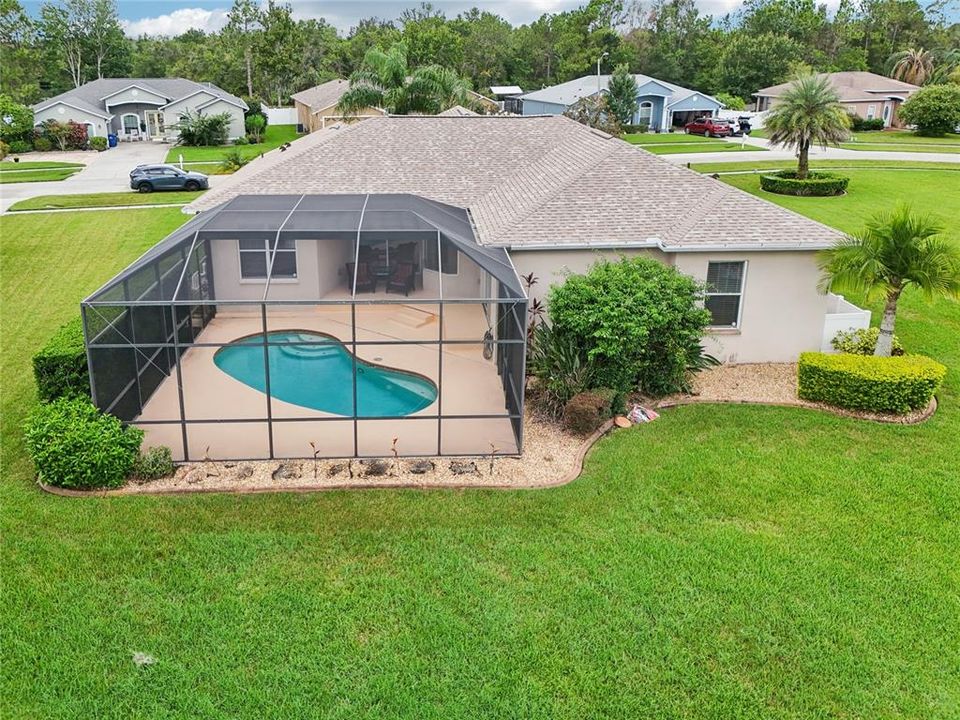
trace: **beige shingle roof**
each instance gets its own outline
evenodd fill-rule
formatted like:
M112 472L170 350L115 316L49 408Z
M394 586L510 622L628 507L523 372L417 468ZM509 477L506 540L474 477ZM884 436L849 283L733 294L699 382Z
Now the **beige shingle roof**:
M209 209L239 194L411 193L469 209L482 244L517 246L604 246L656 244L668 250L707 248L816 248L831 245L839 236L837 231L703 175L672 164L638 148L560 116L545 117L489 116L435 117L376 117L350 126L320 131L295 142L285 153L274 152L256 160L187 207L188 211Z
M310 107L311 111L321 110L329 107L339 102L340 98L349 88L349 81L341 79L335 79L307 89L295 94L291 98Z
M874 99L879 95L893 94L908 95L920 87L881 75L865 71L842 71L831 73L819 73L817 77L826 77L840 95L842 101L848 102ZM783 94L791 85L791 81L757 90L753 95L776 97Z

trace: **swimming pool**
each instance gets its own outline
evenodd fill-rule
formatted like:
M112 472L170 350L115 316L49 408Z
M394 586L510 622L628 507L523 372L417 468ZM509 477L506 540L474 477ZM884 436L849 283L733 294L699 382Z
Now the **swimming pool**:
M341 341L326 335L303 331L276 331L267 334L269 344L270 392L272 397L296 405L343 416L353 416L353 357ZM356 359L358 416L406 416L427 407L437 399L437 387L430 380L409 372L378 366ZM264 368L263 334L241 338L216 352L214 358L216 366L235 379L261 392L267 392Z

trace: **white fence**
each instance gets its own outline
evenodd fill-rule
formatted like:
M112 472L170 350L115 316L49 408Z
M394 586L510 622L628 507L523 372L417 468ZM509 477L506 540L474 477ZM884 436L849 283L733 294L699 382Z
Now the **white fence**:
M298 123L296 107L279 107L275 108L264 105L262 107L266 114L269 125L293 125Z
M852 330L869 328L871 316L870 311L862 309L845 300L844 296L828 293L828 308L825 317L821 348L821 352L834 352L831 342L838 332Z

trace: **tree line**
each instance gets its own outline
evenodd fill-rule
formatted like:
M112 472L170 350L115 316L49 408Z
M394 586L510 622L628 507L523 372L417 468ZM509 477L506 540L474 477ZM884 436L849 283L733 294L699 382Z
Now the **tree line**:
M63 0L43 3L36 18L29 15L18 0L0 0L0 92L29 104L100 77L179 77L211 82L236 95L284 104L292 93L336 77L348 77L358 70L371 47L386 50L402 41L410 68L437 66L453 71L482 93L491 85L510 84L531 90L595 72L597 58L604 54L603 71L610 72L617 66L713 94L745 99L758 89L787 80L801 68L823 71L854 70L906 74L923 82L960 82L960 24L946 19L947 0L922 5L916 0L842 0L834 12L812 0L747 0L736 13L715 17L701 12L692 0L591 0L571 11L543 15L531 23L515 26L493 12L475 9L450 17L428 3L403 11L397 19L365 18L343 35L324 19L294 19L290 5L275 1L235 0L223 30L211 34L192 29L174 37L125 37L114 0Z

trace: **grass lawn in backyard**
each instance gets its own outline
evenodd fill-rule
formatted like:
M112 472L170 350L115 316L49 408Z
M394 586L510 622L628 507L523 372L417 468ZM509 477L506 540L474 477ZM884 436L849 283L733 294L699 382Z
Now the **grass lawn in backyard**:
M132 192L99 193L70 195L50 195L34 197L16 202L8 209L12 212L30 210L40 210L78 208L112 207L134 205L157 205L178 203L186 204L199 197L202 192L173 191L144 194Z
M170 149L166 158L167 163L177 163L182 154L185 163L200 161L222 161L227 153L235 149L239 150L244 157L253 158L274 149L284 143L295 140L299 136L296 130L296 125L272 125L267 128L263 142L258 144L199 147L175 146Z
M34 486L19 427L35 401L29 358L61 323L76 315L80 299L186 219L176 208L2 217L2 460L0 523L4 601L0 624L0 690L5 717L380 718L552 717L953 718L960 704L960 535L960 484L956 463L960 421L960 304L905 295L897 330L909 349L930 354L950 367L938 414L920 427L881 425L797 409L732 406L685 407L665 412L658 422L611 435L588 456L583 477L565 487L543 491L368 491L296 495L141 497L74 500L45 495ZM817 203L846 201L845 230L874 198L865 192ZM937 202L940 178L932 176L913 192ZM138 669L131 660L135 650L155 656L156 664ZM958 212L940 208L956 238Z
M10 171L0 172L0 184L60 181L70 177L79 171L84 166L80 166L75 168L55 168L19 171Z
M864 168L899 170L936 169L960 172L960 163L928 161L905 161L850 158L852 159L820 160L811 160L810 165L812 169L821 168L845 169ZM746 172L756 170L795 169L797 165L796 160L755 160L747 162L731 162L691 163L689 168L704 173Z

